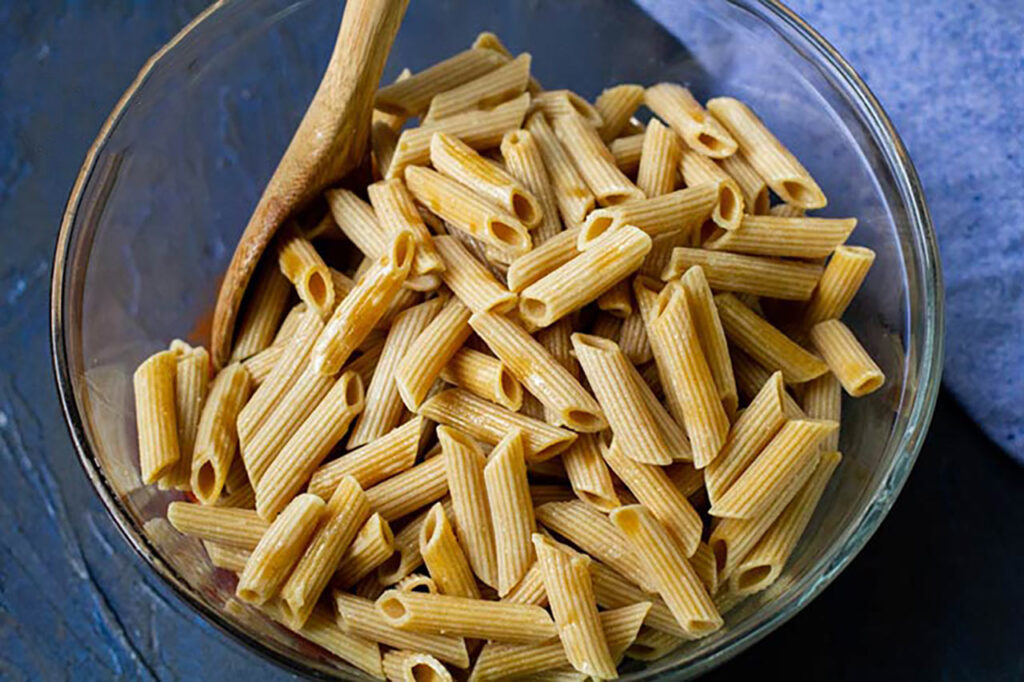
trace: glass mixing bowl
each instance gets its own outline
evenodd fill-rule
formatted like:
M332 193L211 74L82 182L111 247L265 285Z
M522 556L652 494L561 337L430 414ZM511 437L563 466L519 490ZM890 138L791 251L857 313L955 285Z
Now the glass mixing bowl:
M139 361L177 336L207 344L209 312L233 246L311 97L330 53L342 5L336 0L224 0L207 9L149 61L115 108L87 156L68 203L56 248L52 287L52 349L60 398L83 467L119 528L137 552L200 615L262 655L300 673L358 679L359 673L256 614L230 607L231 582L210 566L198 541L177 535L163 519L166 504L181 495L139 485L131 382ZM866 399L845 402L841 448L846 458L779 582L727 613L726 628L653 664L627 663L624 679L693 676L734 655L780 625L818 594L858 552L884 517L905 481L924 437L939 385L941 358L942 294L936 243L916 174L894 129L872 94L834 49L784 6L766 1L646 0L645 7L609 0L542 0L500 3L446 0L411 3L384 76L392 80L404 65L416 70L467 46L480 30L495 30L513 50L532 52L536 76L547 87L569 87L590 98L612 83L668 80L688 83L700 99L724 93L747 100L805 164L831 199L825 215L858 217L860 223L851 241L876 250L876 264L848 314L849 323L889 377L884 389Z

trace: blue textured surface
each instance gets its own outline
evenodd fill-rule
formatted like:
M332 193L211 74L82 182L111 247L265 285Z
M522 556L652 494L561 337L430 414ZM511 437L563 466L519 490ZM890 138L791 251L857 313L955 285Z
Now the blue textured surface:
M215 679L240 675L279 680L288 677L216 633L159 585L119 537L78 467L54 396L46 341L49 262L63 204L85 151L105 117L144 60L205 5L204 0L177 2L7 2L0 2L0 481L0 677L7 679ZM896 122L923 179L942 245L949 302L946 384L994 439L1018 455L1024 454L1021 414L1024 320L1021 227L1024 222L1024 123L1024 15L1018 3L892 3L882 0L824 5L800 0L791 4L837 46L866 78ZM944 646L917 652L918 660L949 661L929 667L960 679L1024 675L1019 647L998 647L998 617L963 606L960 627L973 615L979 632L991 632L966 653L971 631L942 641ZM994 560L1012 544L1012 530L991 534L968 534ZM978 488L992 520L1008 511L992 502L1015 499L987 481ZM1014 576L1000 571L991 591L972 592L972 599L995 601ZM975 504L958 477L954 490L939 487L927 494ZM830 656L841 661L864 657L839 641ZM891 555L876 559L880 567L923 558ZM842 599L842 581L821 599ZM1000 469L998 476L1019 483L1016 470ZM905 601L908 593L893 590L884 600ZM933 546L917 543L922 549L942 547L943 530Z

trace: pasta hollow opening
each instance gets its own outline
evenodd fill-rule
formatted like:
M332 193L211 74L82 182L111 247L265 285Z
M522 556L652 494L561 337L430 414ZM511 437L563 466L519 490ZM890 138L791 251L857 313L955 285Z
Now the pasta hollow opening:
M614 193L606 194L603 198L606 204L613 205L624 203L631 200L636 199L636 195L632 193L624 192L622 193Z
M497 240L514 247L521 247L526 245L522 235L511 226L499 220L492 220L488 226L490 232Z
M352 406L356 405L364 400L364 393L361 379L357 376L353 376L347 383L345 389L345 400L347 405Z
M393 595L381 598L377 603L382 613L389 619L397 621L402 619L407 615L407 611L400 598Z
M592 412L584 410L574 409L567 412L565 416L565 420L569 426L575 430L592 431L599 430L605 421L598 415Z
M863 378L862 380L857 382L851 395L857 397L871 393L881 387L884 382L884 377L877 374L873 374Z
M698 634L714 632L720 627L720 623L714 621L699 619L693 619L688 622L689 627L686 629L694 634Z
M511 403L521 402L517 398L521 399L521 390L517 381L507 370L503 369L500 374L499 385L502 395Z
M738 223L740 218L739 211L739 201L732 187L723 183L719 188L717 208L718 213L723 222L730 224Z
M534 205L527 197L520 192L517 191L512 194L512 204L513 210L517 218L528 224L535 222L538 218Z
M725 149L725 146L719 138L708 133L700 133L698 136L698 142L711 151L717 152Z
M204 501L212 501L215 496L216 476L215 469L211 461L205 460L196 473L196 487L198 495Z
M406 231L397 236L394 241L392 247L391 256L392 264L395 269L403 269L410 265L415 253L415 245L411 233Z
M326 302L328 289L325 279L319 271L314 271L309 274L306 286L312 299L318 307L324 306Z
M802 181L793 179L782 182L782 189L788 197L784 197L786 202L800 205L807 204L813 204L818 198L817 193L810 188Z
M428 663L415 663L409 668L412 678L415 682L441 682L446 679Z
M591 242L603 234L612 226L614 219L609 216L599 216L591 218L583 229L582 236L584 242Z
M737 585L739 589L745 591L754 588L771 576L772 568L770 565L760 565L740 572L737 578Z
M547 309L547 304L537 298L523 297L520 302L521 307L528 318L541 319L546 315Z

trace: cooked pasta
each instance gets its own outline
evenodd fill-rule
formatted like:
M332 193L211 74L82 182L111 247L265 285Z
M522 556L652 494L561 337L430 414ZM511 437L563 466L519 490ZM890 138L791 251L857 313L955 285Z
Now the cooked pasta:
M735 230L740 225L746 207L746 200L742 190L737 181L712 159L688 148L681 148L679 156L679 171L685 184L689 187L711 184L721 187L718 200L712 212L711 217L717 227L726 230Z
M513 291L519 292L570 261L579 254L577 244L580 228L573 228L558 233L539 246L513 260L508 270L507 277L508 286Z
M615 163L614 158L591 123L574 113L553 118L551 125L555 134L598 203L603 206L612 205L644 198L644 193L619 170Z
M447 364L460 348L472 332L468 322L472 312L457 298L452 297L410 346L396 369L394 379L403 402L410 411L416 411Z
M668 280L676 278L695 265L701 266L712 289L719 291L749 294L780 299L806 301L810 298L823 271L820 265L789 260L727 253L693 248L677 247L672 250L670 261L661 273L663 279Z
M603 123L603 119L597 108L572 91L564 90L550 90L535 94L531 104L531 112L536 111L542 112L549 121L568 116L578 116L594 127L600 127Z
M540 213L540 222L532 230L531 234L535 249L562 231L562 225L558 211L558 205L540 149L532 134L528 130L520 129L507 132L502 139L500 150L508 172L522 184L536 199Z
M885 378L884 374L860 343L849 328L841 321L833 319L818 323L810 331L810 339L816 350L820 353L828 367L836 376L847 394L853 397L861 397L876 391L884 384Z
M703 248L752 255L797 258L812 260L827 257L839 246L844 243L856 225L856 219L790 217L743 215L738 227L714 237L703 244Z
M604 90L595 100L594 107L600 115L602 122L598 127L598 131L603 141L610 142L619 136L626 127L635 112L643 102L644 96L644 89L641 85L629 84L622 84Z
M602 208L589 213L579 236L578 245L581 250L590 248L595 241L607 232L620 230L627 226L635 226L652 237L672 233L689 233L700 227L711 215L714 208L720 201L721 188L717 185L710 184L673 191L667 194L629 202L618 206Z
M729 131L739 145L739 151L756 170L776 194L786 203L808 209L823 208L827 203L825 195L808 172L745 104L733 98L722 97L712 99L707 102L708 111Z
M138 366L133 376L140 467L143 484L151 484L168 474L177 463L180 457L176 411L175 385L177 369L177 352L170 350L155 353Z
M352 542L337 563L337 567L332 578L332 585L341 588L350 588L372 572L393 554L394 546L394 537L389 524L379 513L374 513L362 526Z
M677 170L683 151L682 143L676 133L656 119L652 119L645 130L639 165L636 185L647 197L662 196L675 190ZM695 184L687 181L688 185Z
M209 354L204 347L192 347L180 340L174 340L170 345L170 350L178 353L175 368L175 417L180 455L177 463L157 482L163 487L179 489L191 489L191 477L194 446L204 405L207 398L210 370L210 361Z
M412 235L415 251L408 274L412 277L428 278L444 270L444 265L434 246L432 237L414 204L411 196L403 183L399 180L384 180L367 186L367 192L372 206L387 238L393 239L406 230ZM419 290L428 290L429 286L415 287Z
M737 150L737 141L732 134L721 125L715 116L709 115L686 88L673 83L660 83L647 88L644 97L644 103L678 133L690 148L706 156L717 158L732 156Z
M435 456L368 489L366 493L373 510L380 513L386 520L396 520L433 502L438 500L447 493L448 487L443 457Z
M745 212L756 215L762 215L769 213L770 199L768 187L764 180L757 172L744 158L742 154L735 154L717 161L721 168L736 182L743 194Z
M424 121L435 121L468 110L485 108L499 104L523 93L526 89L530 77L531 55L522 54L492 71L435 95L430 101L429 107L424 117Z
M567 227L574 227L582 223L588 212L594 208L596 199L574 164L568 153L543 114L539 112L528 117L524 127L534 137L550 179L555 199L563 219Z
M480 591L477 586L476 579L463 550L456 539L454 532L441 504L436 502L428 512L420 531L419 543L421 557L438 589L437 593L480 599Z
M692 316L700 346L726 412L730 417L735 414L738 406L738 394L728 347L712 292L701 266L694 266L685 272L679 280L686 299L687 307Z
M452 236L439 236L434 238L434 242L446 267L441 276L446 286L473 312L507 312L515 308L517 301L517 295L511 292L479 261L474 257L458 239Z
M220 371L211 386L209 395L202 411L194 441L193 453L191 457L191 490L202 503L211 504L219 497L238 449L236 422L238 413L251 393L251 380L247 370L239 362L235 362Z
M526 467L523 434L519 429L513 429L509 434L496 444L483 471L484 479L492 526L494 530L498 594L503 597L521 580L533 561L534 553L530 538L535 529L533 504L530 498Z
M875 259L875 254L870 248L843 245L835 249L818 282L817 286L806 305L799 323L803 330L807 330L819 322L842 317L857 291L858 291Z
M309 482L309 491L322 497L327 498L344 476L352 475L364 489L412 467L418 453L424 419L416 415L403 424L370 442L322 466L313 473Z
M455 354L442 371L441 378L447 382L467 390L478 396L514 411L520 409L523 399L523 388L506 365L493 356L465 347Z
M599 436L595 434L581 434L573 444L560 456L573 490L578 498L600 510L607 511L619 506L620 502L608 467L602 456L599 444Z
M417 116L425 111L433 98L438 95L495 70L508 60L492 50L471 48L435 64L428 68L379 89L374 100L374 107L385 112L407 116Z
M322 317L326 319L334 308L334 292L328 267L312 245L300 232L294 222L288 222L277 233L274 244L280 271L294 286L299 298Z
M260 267L240 317L234 340L231 357L232 362L244 360L266 348L271 344L292 290L289 279L284 276L275 262L267 262ZM323 273L317 273L318 278ZM325 291L321 296L327 296Z

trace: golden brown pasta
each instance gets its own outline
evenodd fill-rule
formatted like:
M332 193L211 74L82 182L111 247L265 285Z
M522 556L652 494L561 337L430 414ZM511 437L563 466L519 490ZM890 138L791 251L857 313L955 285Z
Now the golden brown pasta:
M531 56L524 53L490 72L448 90L439 93L432 98L424 120L435 121L467 110L486 108L499 104L523 93L526 89L530 76Z
M594 105L601 117L603 123L597 128L603 141L610 142L619 136L625 128L630 119L643 102L644 96L644 89L641 85L629 84L621 84L604 90L596 99Z
M808 382L803 386L802 407L807 416L814 419L825 419L841 423L842 399L842 389L838 379L831 371L817 378ZM823 442L820 447L823 452L837 451L839 444L840 430L836 429Z
M717 120L706 111L686 88L672 83L660 83L650 87L645 91L644 102L657 116L661 118L679 134L690 148L706 156L720 158L731 156L737 151L737 141Z
M666 280L677 278L692 266L700 265L703 269L710 286L717 291L752 294L758 296L791 300L809 300L822 272L821 265L780 259L725 253L693 248L677 247L672 252L670 261L661 273L661 277Z
M202 347L192 347L180 340L174 340L170 345L170 350L179 353L176 360L175 383L175 404L176 422L180 455L178 461L168 473L158 481L161 487L180 489L191 489L192 456L203 408L207 397L210 374L210 364L209 353Z
M838 246L834 252L804 310L800 322L801 329L807 330L815 324L830 319L839 319L845 312L855 294L859 289L875 259L875 254L870 248L851 246Z
M552 119L552 128L584 181L600 205L605 206L645 198L644 193L621 172L616 165L613 156L599 136L593 125L579 115L569 114Z
M534 553L530 538L535 529L533 505L529 494L523 436L521 430L513 429L509 434L496 444L484 469L484 479L495 541L495 551L497 567L497 588L499 595L504 596L521 580L533 561Z
M810 339L816 349L839 380L847 394L853 397L865 396L879 389L885 382L884 374L847 326L839 320L828 320L817 324L810 331Z
M251 389L251 380L247 370L236 361L220 371L213 382L198 425L191 462L191 490L203 504L210 504L220 496L229 470L237 453L238 445L236 426L237 415L249 397Z
M728 347L712 292L701 266L695 266L686 271L679 280L686 299L688 309L692 312L693 319L701 349L710 370L727 415L734 415L738 406L738 394Z
M458 298L452 297L408 349L405 358L399 363L394 379L405 406L411 411L416 411L443 370L471 333L469 322L471 312Z
M493 71L506 62L507 58L491 50L481 49L468 49L433 65L428 68L379 89L374 100L374 108L385 112L407 116L416 116L424 112L435 96Z
M421 556L431 576L438 588L437 593L477 599L481 598L475 577L467 559L455 536L454 532L441 504L436 502L430 509L420 531L419 543Z
M614 139L609 143L609 147L618 168L627 175L631 175L637 172L642 152L643 142L645 137L644 133L640 133Z
M556 234L541 245L513 260L508 270L507 280L510 290L518 292L567 263L578 255L577 242L580 228L573 228Z
M545 347L514 322L502 316L491 313L476 313L470 319L470 326L520 382L552 412L555 423L583 432L595 432L604 430L608 425L600 405L579 383L568 370L555 360Z
M287 222L277 233L274 244L280 270L294 286L301 300L310 308L326 319L334 308L334 292L328 267L312 245L300 232L294 222Z
M452 682L452 676L440 661L430 655L406 650L389 651L383 656L382 663L384 673L388 680L396 682L420 682L427 680L434 682Z
M435 456L368 489L366 493L373 509L389 521L398 519L431 503L438 500L447 493L448 488L443 457Z
M231 358L233 362L243 360L263 350L271 344L292 290L291 284L274 262L266 262L260 267L242 312L235 335Z
M566 225L572 227L579 225L595 204L595 198L543 114L538 112L528 117L524 126L536 142L548 173L559 210Z
M596 108L584 99L572 91L563 89L564 90L550 90L535 94L531 104L531 112L542 112L548 121L553 121L559 118L573 115L578 116L594 127L600 127L603 123L603 118Z
M395 534L393 543L394 553L377 568L377 580L383 585L393 585L410 574L422 564L422 558L419 548L419 539L420 531L426 520L429 509L415 516L409 521ZM446 497L441 500L446 516L452 516L454 512L450 498Z
M637 175L637 186L648 198L667 194L675 190L677 170L683 152L682 143L677 134L656 119L652 119L645 130L644 139ZM687 181L688 186L694 184Z
M443 281L462 302L473 312L506 312L515 308L517 301L517 296L500 283L489 270L468 251L461 241L452 236L438 236L433 240L446 267L442 275Z
M369 575L393 554L394 546L394 537L389 524L379 513L374 513L363 525L338 562L332 580L333 585L340 588L350 588Z
M769 191L766 183L757 172L744 158L742 154L735 154L717 161L723 170L735 181L742 191L746 212L758 215L769 213L770 201Z
M175 388L177 355L175 351L168 350L156 353L139 365L133 376L140 467L143 484L154 483L171 471L180 458L175 400Z
M573 490L578 498L600 510L607 511L616 507L620 504L608 467L602 456L599 445L599 436L595 434L581 434L569 449L562 453L561 458Z
M254 510L229 507L215 507L176 501L167 506L167 519L175 529L184 534L250 551L256 547L269 525Z
M718 199L710 217L718 227L725 230L734 230L739 226L746 207L745 197L738 183L713 160L689 148L682 148L679 157L679 170L685 184L690 187L706 184L713 184L721 187Z
M856 219L789 217L745 215L735 229L724 232L704 242L703 248L752 255L799 258L812 260L826 257L845 241L856 225Z
M672 233L689 233L700 227L711 215L714 208L720 201L721 188L716 185L700 185L641 200L633 201L617 206L602 208L589 213L578 238L578 246L581 250L589 249L596 240L607 232L616 231L630 225L637 227L652 237Z
M425 419L415 416L384 435L320 467L312 476L309 483L309 491L322 497L328 497L344 476L351 474L365 489L411 467L417 456Z
M507 132L503 138L500 147L502 156L509 173L514 177L536 198L541 214L540 223L531 231L535 250L539 246L562 231L562 225L554 192L540 149L532 134L527 130L520 129Z
M370 201L387 238L393 239L404 230L412 234L415 251L409 273L413 277L428 277L444 271L444 263L434 247L431 235L423 221L405 185L399 180L383 180L368 186L367 191ZM427 287L416 287L420 290L427 290Z
M521 407L523 399L523 388L504 363L488 354L464 347L455 354L442 371L441 378L447 382L467 390L478 396L514 411Z
M523 431L527 461L541 461L555 456L567 449L576 438L575 433L511 411L477 397L461 389L448 389L437 394L422 404L419 413L436 422L456 428L485 443L494 445L512 429L518 428Z

